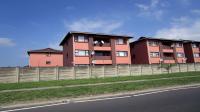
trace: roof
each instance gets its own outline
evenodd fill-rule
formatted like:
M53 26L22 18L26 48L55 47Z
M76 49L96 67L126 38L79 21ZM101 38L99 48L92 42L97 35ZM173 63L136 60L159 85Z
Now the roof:
M86 35L99 36L103 36L116 37L130 38L134 38L133 37L126 35L118 35L112 34L98 33L86 32L72 31L70 32L67 33L67 34L61 42L60 45L63 45L64 43L71 34L79 34Z
M200 43L200 41L190 40L183 40L184 43Z
M62 54L62 52L63 51L50 48L45 48L45 49L31 50L27 52L28 54L35 53L51 53L58 54Z
M172 41L177 42L183 42L185 40L178 39L180 40L174 39L158 38L148 37L140 37L139 39L131 43L135 43L143 40L152 40L165 41L169 41L174 42Z

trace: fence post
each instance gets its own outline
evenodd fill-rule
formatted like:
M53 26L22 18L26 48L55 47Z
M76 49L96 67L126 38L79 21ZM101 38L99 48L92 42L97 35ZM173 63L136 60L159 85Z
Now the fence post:
M20 81L19 82L20 76L20 67L16 67L16 82L19 83Z
M37 70L38 82L40 81L40 68L38 66L37 69L35 70Z
M140 70L141 76L143 71L143 66L141 64L141 72Z
M162 69L162 63L159 64L160 68L160 73L163 74Z
M59 70L58 72L59 68L57 67L53 68L55 69L56 80L59 80L59 75L58 77L59 74Z
M91 70L92 70L91 66L88 66L88 70L89 74L88 75L90 79L91 77Z
M180 64L178 62L179 68L179 72L181 72Z
M187 65L186 63L187 67L187 73L189 70L188 63Z
M132 75L131 70L131 64L129 64L128 69L129 67L128 71L129 69L129 75L131 76Z
M152 64L150 64L151 69L152 73L152 76L154 74L153 67L152 69Z
M76 67L74 65L73 70L74 79L76 79Z
M105 78L105 65L103 65L103 78Z
M115 65L115 76L118 76L118 65Z
M194 67L195 71L197 71L196 68L196 63L194 63Z

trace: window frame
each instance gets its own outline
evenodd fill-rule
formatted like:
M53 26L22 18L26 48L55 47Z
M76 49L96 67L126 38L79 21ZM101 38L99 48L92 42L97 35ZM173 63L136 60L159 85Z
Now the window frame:
M193 53L194 58L195 58L200 58L200 53L197 53ZM197 54L198 54L198 57L197 56Z
M123 38L117 38L116 40L116 44L119 45L123 45L127 44L126 40ZM123 43L119 43L120 41L118 40L123 40Z
M183 46L183 44L181 43L176 43L176 47L178 48L182 48ZM180 47L180 45L181 45L181 46Z
M128 57L128 51L121 51L116 51L116 56L119 57ZM124 54L124 56L120 56L120 54L119 56L120 52L122 53L123 52Z
M148 45L154 47L158 47L159 46L159 42L157 41L148 41Z
M159 58L160 56L160 52L150 52L150 57L153 58ZM158 53L157 57L156 55L154 56L155 53Z
M198 45L194 43L192 43L192 48L198 48Z
M78 57L88 57L89 55L89 50L82 50L76 49L74 53L75 56ZM84 55L80 55L79 53L80 51L84 51Z
M84 35L78 35L74 36L74 42L83 43L88 43L89 41L88 37ZM83 41L78 40L80 39L78 38L83 37Z
M181 52L177 52L176 54L177 58L184 58L185 57L185 53ZM182 54L182 56L181 57L177 54Z

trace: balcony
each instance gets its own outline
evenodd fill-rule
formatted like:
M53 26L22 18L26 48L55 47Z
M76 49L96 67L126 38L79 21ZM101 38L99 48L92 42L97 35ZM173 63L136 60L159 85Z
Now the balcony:
M100 43L96 43L98 44L94 44L94 46L101 47L110 47L112 45L110 43L106 43L102 44Z
M175 60L174 57L163 57L164 60Z
M111 60L111 56L94 56L94 59L97 60Z
M174 57L163 57L163 62L169 64L167 63L171 64L169 63L175 63L175 61Z
M111 44L110 43L106 43L102 44L100 43L96 43L98 44L94 44L94 50L99 51L111 51Z
M162 50L163 52L172 53L174 52L173 47L170 45L171 46L167 45L162 45Z

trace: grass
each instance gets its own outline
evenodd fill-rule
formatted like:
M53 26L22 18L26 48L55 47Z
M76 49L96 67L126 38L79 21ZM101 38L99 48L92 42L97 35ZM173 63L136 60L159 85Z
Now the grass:
M55 89L42 90L32 91L12 92L4 93L0 93L0 105L14 103L12 102L27 101L44 99L48 100L47 99L68 97L77 97L85 95L93 95L109 93L128 91L140 90L150 88L167 86L178 85L182 85L194 83L200 83L200 77L184 77L186 78L177 79L173 79L161 80L141 82L136 82L117 84L106 85L92 86L80 87L64 88L66 87ZM84 82L84 83L88 82L93 83L104 81L110 81L129 80L129 78L132 78L132 80L149 79L153 78L152 77L156 78L164 76L168 77L175 76L180 76L180 74L164 74L166 75L148 76L126 77L113 78L97 79L92 79L93 81L85 80L87 79L82 80L78 80L73 83L67 83L67 81L62 81L59 83L64 84L79 84ZM195 73L189 72L191 73L182 73L181 77L182 76L195 75L200 75L199 72L193 72ZM47 82L40 82L39 84L48 84L51 82L55 82L53 81L49 81ZM31 83L21 83L24 84L33 84Z
M162 78L176 77L191 76L191 75L194 76L199 75L200 77L200 72L186 72L184 73L173 73L169 74L153 75L135 76L116 77L102 78L85 79L67 80L50 81L32 82L14 83L0 84L0 91L5 90L23 89L28 88L35 88L44 87L61 86L71 85L86 84L92 84L96 83L113 82L122 81L139 80L151 79Z
M194 83L199 83L200 81L200 77L184 77L186 78L176 79L160 80L143 82L125 83L121 84L103 85L96 86L80 87L65 88L53 89L43 90L33 91L13 92L4 93L0 93L0 105L14 103L21 101L30 101L35 100L46 99L46 100L54 98L73 97L77 97L85 95L94 95L99 94L112 93L126 91L140 90L150 88L167 86L178 85L182 85Z

